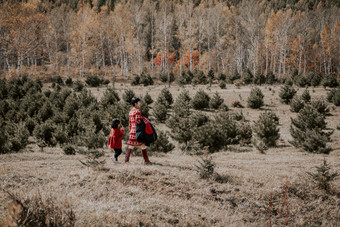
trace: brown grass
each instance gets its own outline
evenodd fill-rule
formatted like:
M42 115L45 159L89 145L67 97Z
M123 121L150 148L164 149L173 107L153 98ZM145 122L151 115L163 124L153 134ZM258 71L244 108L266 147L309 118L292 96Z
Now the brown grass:
M335 130L330 144L334 150L328 155L319 155L302 152L291 146L288 142L291 138L289 133L290 117L297 115L289 111L290 106L279 103L278 93L280 86L270 86L271 90L264 86L260 88L265 96L265 106L262 110L242 109L245 118L251 122L257 119L260 113L266 109L274 110L280 118L280 131L281 139L278 147L268 149L265 154L261 154L252 147L231 146L225 151L212 154L212 159L216 163L215 172L228 180L224 181L214 177L207 180L200 178L195 169L199 156L184 155L178 148L168 154L154 155L149 158L156 164L144 167L142 157L132 156L129 164L114 165L110 159L111 153L107 149L105 155L106 163L104 167L107 171L94 170L83 165L78 161L87 159L84 155L66 156L60 148L45 148L44 153L38 152L39 148L33 144L29 145L24 153L0 155L0 220L5 220L9 215L8 206L12 200L5 191L15 194L31 196L39 192L48 197L57 198L54 203L65 210L69 209L63 201L68 201L76 217L75 226L269 226L337 226L340 221L340 178L331 184L334 186L331 194L317 188L308 177L307 172L314 171L314 167L320 165L325 157L334 171L340 172L340 130ZM217 91L225 99L225 103L230 107L233 100L239 100L242 94L241 104L245 106L251 87L247 86L237 89L233 84L222 90L216 85L206 91L211 95ZM327 116L328 128L336 128L340 119L340 107L331 110L331 116ZM164 86L154 86L136 89L137 95L145 94L147 89L154 100ZM312 99L326 96L325 88L314 88L315 92L311 92ZM175 98L183 88L173 85L170 89ZM192 97L201 86L190 86L186 88ZM92 88L92 93L99 97L103 94L104 88ZM128 86L119 83L115 85L121 95ZM166 125L156 125L162 129L166 129ZM304 89L299 89L298 93L300 96ZM241 111L236 108L231 108L231 111ZM119 158L122 162L124 154ZM36 152L27 152L32 149Z

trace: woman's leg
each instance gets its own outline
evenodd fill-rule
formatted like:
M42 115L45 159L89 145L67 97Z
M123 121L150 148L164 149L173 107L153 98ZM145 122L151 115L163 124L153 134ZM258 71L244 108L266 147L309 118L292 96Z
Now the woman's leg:
M152 163L149 161L146 145L145 147L145 144L142 144L141 147L142 154L144 159L145 164L148 165Z
M133 147L129 145L126 150L125 161L125 163L129 162L130 155L133 148Z

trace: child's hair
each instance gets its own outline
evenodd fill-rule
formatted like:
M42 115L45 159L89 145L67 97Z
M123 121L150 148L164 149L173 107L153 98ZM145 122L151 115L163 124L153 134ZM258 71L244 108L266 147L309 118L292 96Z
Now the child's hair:
M117 129L118 128L118 124L120 124L120 120L118 118L114 118L116 119L113 119L112 123L112 127L113 129Z
M132 106L136 107L135 106L135 104L141 100L137 97L133 97L131 101Z

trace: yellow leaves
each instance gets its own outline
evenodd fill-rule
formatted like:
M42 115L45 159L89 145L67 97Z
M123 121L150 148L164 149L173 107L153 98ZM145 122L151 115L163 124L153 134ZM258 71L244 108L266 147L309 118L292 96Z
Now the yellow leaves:
M39 40L42 27L46 26L47 20L45 16L36 9L35 5L28 3L24 3L20 4L3 4L0 15L2 15L2 25L7 32L3 39L8 43L8 52L15 52L22 58L35 48L40 44Z

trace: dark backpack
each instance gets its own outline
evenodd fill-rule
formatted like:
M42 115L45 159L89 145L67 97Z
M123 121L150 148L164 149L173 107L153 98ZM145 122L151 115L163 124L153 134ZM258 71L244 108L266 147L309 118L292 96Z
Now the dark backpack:
M156 131L150 122L149 120L149 123L152 129L153 133L151 134L147 134L145 131L146 127L145 123L142 118L139 124L136 124L136 138L138 142L142 142L143 143L147 146L150 146L150 144L157 140L157 135Z

